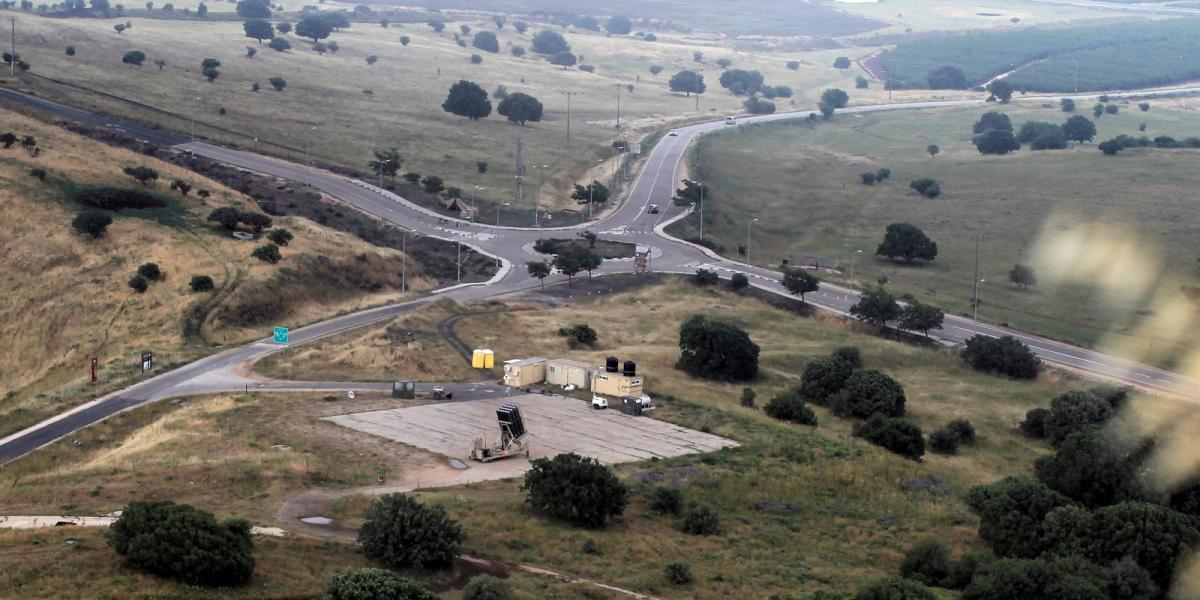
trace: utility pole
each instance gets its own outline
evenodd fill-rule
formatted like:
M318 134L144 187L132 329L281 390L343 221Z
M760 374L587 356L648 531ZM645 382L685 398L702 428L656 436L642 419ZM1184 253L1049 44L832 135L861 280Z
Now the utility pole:
M16 17L9 17L11 25L11 52L10 73L10 77L15 77L15 71L17 60L17 56L15 46L15 27Z
M977 234L976 239L975 249L973 297L972 301L973 315L973 320L977 320L978 299L979 277L979 250L981 234Z
M622 84L616 84L617 98L617 114L616 127L619 131L620 127L620 93Z
M406 294L406 280L407 262L406 243L408 235L408 230L402 230L403 235L402 238L402 296Z
M854 288L855 274L855 264L857 255L862 254L862 249L856 251L852 254L850 276L850 285L852 289Z
M523 180L526 173L526 167L523 155L523 143L520 137L516 139L516 168L514 198L514 204L518 206L523 206Z
M549 165L541 165L540 168L539 182L538 186L535 190L534 203L534 228L539 226L538 218L539 200L540 190L544 184L544 182Z
M580 94L580 92L559 92L567 97L567 110L566 133L566 140L569 145L570 141L571 108L571 97Z
M758 221L758 218L754 218L747 223L746 261L747 265L752 268L752 264L750 258L751 227L753 223Z
M457 283L461 283L461 240L458 240L456 247L456 266L457 276L456 274Z
M700 238L702 242L704 239L704 213L703 209L704 189L702 182L697 182L700 188L700 197L699 204L700 208L699 212L700 218Z

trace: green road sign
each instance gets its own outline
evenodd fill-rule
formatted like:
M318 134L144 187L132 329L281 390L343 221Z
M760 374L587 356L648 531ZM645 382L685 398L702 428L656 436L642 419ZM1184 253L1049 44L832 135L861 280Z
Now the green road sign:
M273 332L273 342L279 344L288 344L289 338L289 330L285 327L274 327Z

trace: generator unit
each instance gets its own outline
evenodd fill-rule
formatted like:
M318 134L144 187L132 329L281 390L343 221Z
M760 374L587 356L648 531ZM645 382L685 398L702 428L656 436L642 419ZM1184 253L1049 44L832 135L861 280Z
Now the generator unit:
M506 403L497 408L497 418L500 430L500 436L495 442L489 445L483 436L475 439L470 455L470 459L482 462L487 462L498 459L523 454L529 458L529 448L525 426L518 406L513 403Z

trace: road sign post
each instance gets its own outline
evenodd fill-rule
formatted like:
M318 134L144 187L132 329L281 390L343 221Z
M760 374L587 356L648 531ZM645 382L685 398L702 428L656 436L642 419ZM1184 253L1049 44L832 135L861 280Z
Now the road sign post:
M153 353L149 351L146 351L141 353L141 366L142 372L147 372L151 370L153 366Z
M98 357L92 357L90 361L90 377L92 384L98 381L97 371L98 367Z
M286 345L289 343L289 330L285 327L277 327L279 326L273 328L273 342L277 344Z

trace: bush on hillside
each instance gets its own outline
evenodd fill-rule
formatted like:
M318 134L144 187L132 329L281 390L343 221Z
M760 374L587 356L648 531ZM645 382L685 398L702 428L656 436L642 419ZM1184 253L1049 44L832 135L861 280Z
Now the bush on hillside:
M462 600L509 600L512 596L511 585L505 580L489 575L480 575L472 578L462 590Z
M391 568L424 568L449 566L457 555L464 536L458 523L448 517L443 507L439 505L423 505L407 494L396 493L382 496L371 503L363 513L364 522L359 531L358 540L365 555Z
M610 518L621 516L628 504L628 491L611 470L592 458L584 457L574 453L562 453L550 459L544 458L534 459L525 475L523 488L526 493L526 502L538 511L588 527L603 527Z
M649 506L651 510L665 514L674 515L678 515L682 512L684 505L682 491L675 487L660 486L653 489L649 494Z
M689 534L707 536L721 534L720 518L718 512L708 504L693 502L688 506L683 515L681 526L682 531Z
M73 219L71 224L73 229L80 233L86 234L94 238L102 237L106 232L108 227L112 222L112 218L108 215L104 213L96 211L86 211L79 214Z
M128 286L138 293L144 293L149 288L149 282L143 275L135 275L128 280Z
M669 583L680 586L691 584L694 578L690 566L685 563L677 562L672 562L664 566L664 575Z
M905 578L913 580L928 586L942 586L950 575L951 565L949 548L942 542L934 539L924 539L916 542L906 553L900 565L900 575Z
M1038 407L1027 411L1025 418L1019 426L1020 430L1027 435L1031 437L1040 439L1046 437L1046 423L1050 414L1050 409Z
M933 431L929 436L929 448L934 452L940 454L953 454L957 453L960 443L958 437L951 431L943 428Z
M210 276L204 275L193 275L188 286L195 292L209 291L215 288L214 281Z
M72 200L80 204L96 209L118 211L126 209L144 209L161 208L167 206L165 201L149 193L134 189L106 187L82 188L73 194Z
M862 359L860 350L854 346L843 346L836 349L831 353L831 357L843 360L850 364L853 368L858 369L862 368L864 364Z
M804 425L816 426L818 422L816 415L805 403L798 391L794 390L788 390L772 398L764 407L764 412L769 416L776 419Z
M799 391L802 396L813 403L822 406L828 405L834 396L843 390L854 371L852 365L839 357L828 357L814 360L807 365L802 375Z
M877 415L888 417L900 417L904 415L906 398L902 386L889 376L877 370L857 370L847 379L845 388L835 399L832 404L832 411L839 416L865 419Z
M867 421L855 424L851 434L909 459L918 460L924 455L925 447L923 435L919 427L906 419L887 417L875 415Z
M936 600L935 596L924 586L915 582L900 578L885 578L867 584L859 590L853 600Z
M219 524L212 514L189 506L167 501L139 501L128 504L106 534L107 542L129 567L196 586L232 586L244 583L251 578L255 567L249 523L241 519L229 519Z
M1024 344L1010 335L999 338L976 334L967 340L962 355L963 360L978 371L997 373L1016 379L1031 379L1036 378L1041 368L1041 360Z
M164 274L156 263L150 262L142 264L138 267L137 272L140 275L150 281L158 281L164 277Z
M700 315L695 315L683 323L680 329L680 357L675 366L690 375L706 379L721 381L743 381L757 377L759 348L744 330L731 323L707 319Z
M426 590L416 582L400 576L389 570L377 568L361 568L350 572L332 576L326 581L325 591L327 600L438 600L438 596Z
M1059 395L1052 400L1050 410L1043 427L1044 434L1054 446L1058 446L1071 434L1088 426L1103 424L1113 416L1114 410L1110 402L1089 391L1075 390Z

